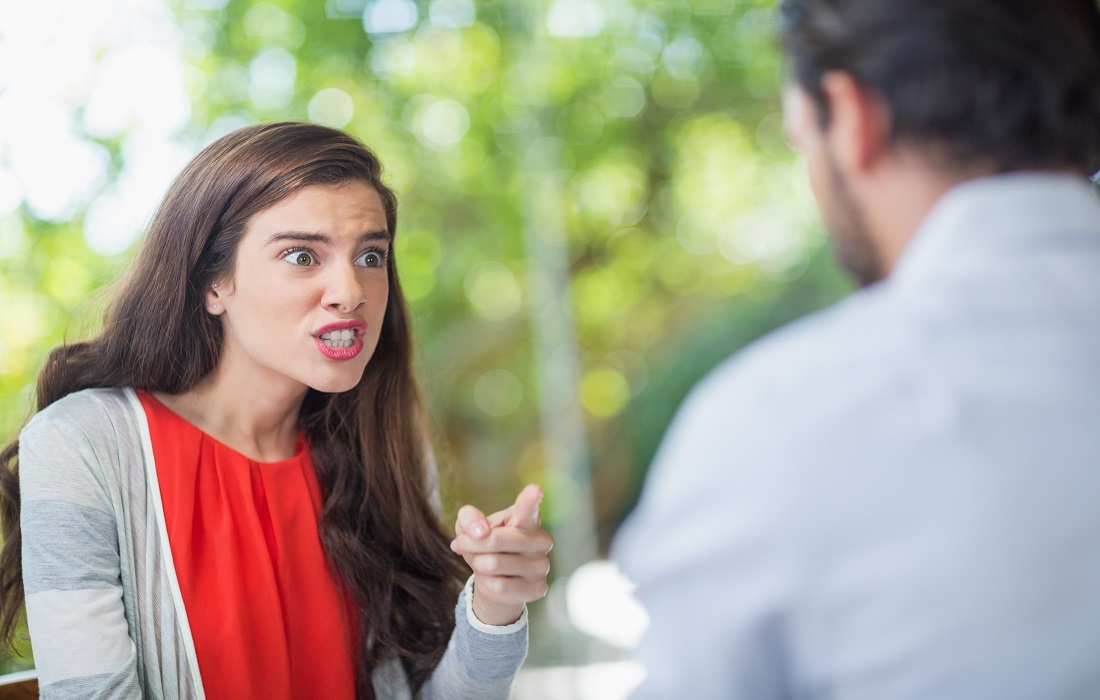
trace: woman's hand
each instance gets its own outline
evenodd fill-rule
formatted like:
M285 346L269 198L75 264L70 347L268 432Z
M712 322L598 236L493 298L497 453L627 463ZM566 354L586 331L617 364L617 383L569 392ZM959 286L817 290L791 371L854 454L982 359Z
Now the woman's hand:
M543 597L547 591L547 577L550 565L548 554L553 545L552 537L541 527L539 507L542 497L542 490L537 485L529 485L521 492L512 506L488 516L472 505L465 505L459 510L455 528L456 536L451 545L452 550L464 557L474 574L473 612L481 622L491 625L508 625L518 620L526 603Z

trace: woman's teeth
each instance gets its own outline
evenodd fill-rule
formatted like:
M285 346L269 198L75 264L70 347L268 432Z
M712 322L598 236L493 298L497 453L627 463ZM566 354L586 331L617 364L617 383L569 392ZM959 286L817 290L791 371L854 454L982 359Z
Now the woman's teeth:
M357 332L352 329L345 329L343 330L331 331L321 334L320 338L327 347L334 348L346 348L351 347L356 340Z

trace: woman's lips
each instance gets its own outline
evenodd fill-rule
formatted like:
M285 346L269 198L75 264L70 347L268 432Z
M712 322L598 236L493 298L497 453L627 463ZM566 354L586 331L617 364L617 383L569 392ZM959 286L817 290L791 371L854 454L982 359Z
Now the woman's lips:
M319 337L314 338L318 350L326 357L333 360L349 360L358 356L363 349L362 337L357 334L349 347L330 347Z
M363 350L363 339L366 329L365 324L359 323L338 323L324 327L314 338L316 344L320 352L329 359L338 360L347 360L355 357Z

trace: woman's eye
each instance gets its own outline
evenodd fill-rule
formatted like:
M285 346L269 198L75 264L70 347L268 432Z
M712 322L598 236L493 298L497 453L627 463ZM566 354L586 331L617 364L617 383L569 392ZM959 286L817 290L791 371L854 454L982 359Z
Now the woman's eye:
M381 267L385 265L386 259L386 255L383 251L368 251L359 257L359 264L368 267Z
M312 266L315 262L313 255L305 251L298 250L296 251L290 251L284 255L283 259L290 264L298 266Z

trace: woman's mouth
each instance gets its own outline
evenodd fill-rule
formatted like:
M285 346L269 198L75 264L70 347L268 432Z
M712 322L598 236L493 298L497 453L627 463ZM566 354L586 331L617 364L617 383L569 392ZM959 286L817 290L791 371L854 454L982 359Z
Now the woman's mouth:
M367 327L361 323L350 328L334 329L325 331L315 336L314 340L318 349L327 359L340 361L353 359L358 356L364 348L363 342Z
M348 348L355 344L359 341L360 332L356 329L345 329L326 332L321 334L318 338L326 347L335 349Z

